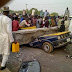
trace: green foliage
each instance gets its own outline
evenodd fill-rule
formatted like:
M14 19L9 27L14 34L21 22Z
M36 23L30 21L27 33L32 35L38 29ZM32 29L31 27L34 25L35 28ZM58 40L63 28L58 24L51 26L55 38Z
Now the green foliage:
M30 9L29 12L30 15L32 13L32 9Z
M54 12L52 13L51 14L51 15L58 16L58 13Z
M11 10L10 9L10 13L13 13L15 11Z
M35 8L34 7L35 13L35 15L40 15L40 11L39 11ZM16 11L10 10L10 13L14 13L12 12L17 13L21 13L21 15L23 11ZM27 11L27 14L32 14L32 10L34 9L27 10L29 9L25 10Z
M22 11L16 11L10 10L10 13L18 13L22 14Z
M33 8L29 10L28 9L26 10L28 14L32 14L32 10L34 9L35 11L35 15L40 15L40 12L42 12L37 10L39 9ZM10 13L18 13L22 14L24 12L22 10L18 11L16 11L10 10ZM58 16L58 13L54 12L49 15ZM1 13L2 11L2 9L0 9Z
M40 12L42 11L38 11L38 15L40 15Z

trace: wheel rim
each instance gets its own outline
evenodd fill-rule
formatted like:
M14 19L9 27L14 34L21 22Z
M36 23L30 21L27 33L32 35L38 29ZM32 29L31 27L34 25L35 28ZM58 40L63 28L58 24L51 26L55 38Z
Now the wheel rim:
M49 51L49 46L48 45L44 45L44 47L45 51Z

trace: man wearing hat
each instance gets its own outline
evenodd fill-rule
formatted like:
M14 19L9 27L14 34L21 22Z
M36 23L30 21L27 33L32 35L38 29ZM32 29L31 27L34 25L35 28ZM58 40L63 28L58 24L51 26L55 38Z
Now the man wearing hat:
M4 70L6 67L6 63L10 54L10 47L12 42L14 42L13 36L12 33L12 20L8 17L9 13L9 7L4 7L3 10L3 15L0 15L0 55L1 53L3 57L0 70Z

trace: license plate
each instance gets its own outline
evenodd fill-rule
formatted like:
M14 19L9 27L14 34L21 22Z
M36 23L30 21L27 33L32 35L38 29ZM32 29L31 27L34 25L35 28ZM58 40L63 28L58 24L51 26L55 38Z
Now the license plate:
M68 37L67 42L70 42L70 38L69 39Z

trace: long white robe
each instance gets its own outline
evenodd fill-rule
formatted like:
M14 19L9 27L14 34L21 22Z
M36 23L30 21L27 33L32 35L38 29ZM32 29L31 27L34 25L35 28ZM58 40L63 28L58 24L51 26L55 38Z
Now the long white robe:
M69 17L70 13L70 11L68 10L66 10L64 16L67 17L65 16Z
M58 26L61 26L61 21L63 21L63 19L59 19L58 24Z
M69 25L69 20L66 20L64 26L65 24L65 31L68 31L69 27L70 23Z
M33 8L32 13L33 16L35 14L35 10Z
M10 55L8 54L10 54L10 46L11 42L13 42L14 41L12 33L12 20L8 17L4 15L0 15L0 54Z
M70 30L72 35L72 18L69 26L69 32Z

